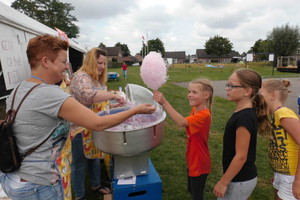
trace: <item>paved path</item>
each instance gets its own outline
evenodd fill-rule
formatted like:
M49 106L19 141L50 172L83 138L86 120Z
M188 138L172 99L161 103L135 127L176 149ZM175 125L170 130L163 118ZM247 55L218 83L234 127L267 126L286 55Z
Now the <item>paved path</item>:
M286 77L282 78L276 78L279 79L286 79L290 81L291 82L291 86L289 88L291 92L289 93L288 98L285 104L288 107L298 114L299 109L298 108L297 100L299 95L300 95L300 77L293 78L289 77ZM227 83L227 80L222 80L218 81L213 81L214 91L214 96L218 96L224 98L226 98L225 84ZM181 82L177 83L173 83L175 84L186 88L188 87L188 82Z

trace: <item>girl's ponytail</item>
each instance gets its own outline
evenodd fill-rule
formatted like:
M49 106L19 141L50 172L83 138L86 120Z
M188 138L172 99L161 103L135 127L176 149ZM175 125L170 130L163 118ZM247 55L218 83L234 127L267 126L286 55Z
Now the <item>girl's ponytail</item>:
M253 106L256 110L259 126L259 134L263 136L268 136L271 129L271 123L269 119L269 112L267 104L263 96L259 93L257 93L253 98Z

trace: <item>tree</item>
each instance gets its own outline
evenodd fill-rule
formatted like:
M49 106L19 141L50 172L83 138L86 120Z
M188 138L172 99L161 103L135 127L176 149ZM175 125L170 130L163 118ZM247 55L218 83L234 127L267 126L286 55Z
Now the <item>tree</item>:
M300 33L299 26L296 25L295 27L289 26L289 24L287 24L280 27L275 27L270 34L267 35L267 38L270 42L270 50L274 51L275 57L280 56L290 56L296 53L299 47Z
M122 52L123 56L126 57L130 55L130 51L127 45L128 44L122 44L119 42L115 44L115 47L120 47Z
M260 60L268 60L268 53L273 53L270 49L270 41L268 40L264 40L260 39L256 41L253 47L252 46L250 52L255 54L255 53L258 55L255 55L255 59L259 61Z
M63 3L58 0L16 0L12 3L11 7L16 9L30 17L51 28L57 28L65 32L69 38L77 38L79 33L79 27L74 24L74 22L78 22L77 18L69 13L75 9L70 3Z
M229 39L222 37L217 35L212 38L210 38L207 42L206 40L205 46L205 50L208 55L214 55L220 57L223 55L228 54L232 51L233 45L230 41Z
M99 42L101 43L97 46L100 48L105 48L106 46L103 42Z
M145 55L151 51L155 51L161 53L164 58L165 52L164 43L158 38L154 39L156 40L149 40L148 42L148 46L146 46L143 42L143 46L141 50L141 54L144 55Z

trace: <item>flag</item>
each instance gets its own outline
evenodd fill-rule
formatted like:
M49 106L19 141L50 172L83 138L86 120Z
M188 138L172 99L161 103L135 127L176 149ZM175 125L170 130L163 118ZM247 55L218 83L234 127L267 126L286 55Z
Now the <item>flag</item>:
M66 33L63 31L55 27L56 31L58 32L58 36L63 40L67 41L68 43L68 38Z
M146 38L146 40L144 36L142 36L142 41L144 45L145 43L145 46L148 46L148 33Z
M145 44L145 39L143 35L142 38L142 43Z

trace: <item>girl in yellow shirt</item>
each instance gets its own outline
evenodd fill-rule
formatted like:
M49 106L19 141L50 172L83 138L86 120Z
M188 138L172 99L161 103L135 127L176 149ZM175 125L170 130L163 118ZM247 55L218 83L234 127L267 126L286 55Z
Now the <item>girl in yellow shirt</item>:
M263 82L263 85L260 92L264 97L268 105L270 114L271 112L272 133L270 137L269 153L269 161L274 173L273 185L275 189L274 198L276 200L293 200L300 199L300 153L299 149L300 141L300 122L298 116L290 109L283 106L283 105L287 98L288 94L288 88L291 83L287 80L268 80Z

